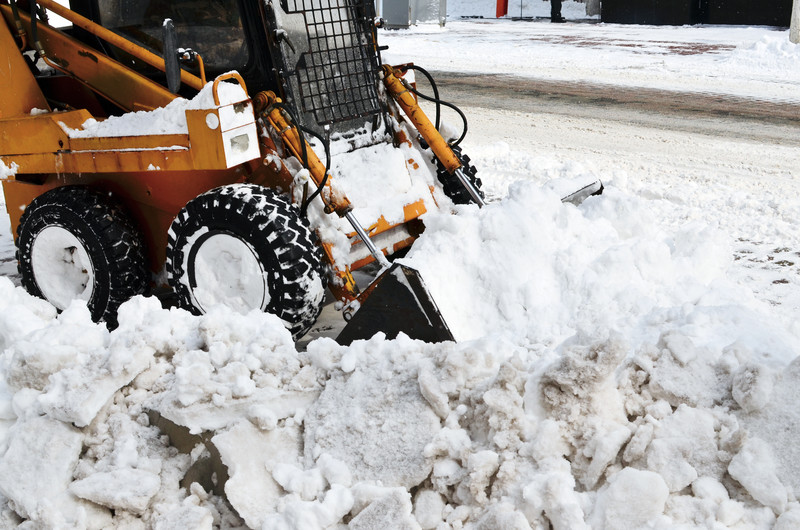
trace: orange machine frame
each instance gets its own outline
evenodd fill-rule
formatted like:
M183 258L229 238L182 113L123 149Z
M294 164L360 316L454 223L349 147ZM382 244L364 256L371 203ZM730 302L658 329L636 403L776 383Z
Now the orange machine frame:
M17 169L14 176L2 182L13 235L16 231L22 211L34 198L54 188L67 185L90 186L116 194L141 228L151 270L157 274L164 266L169 225L188 201L215 187L242 181L290 190L293 177L284 164L269 164L270 156L285 150L299 159L302 137L286 115L273 104L281 102L273 92L262 92L246 102L259 117L258 126L276 131L275 140L263 130L259 137L261 158L227 168L218 133L204 126L206 115L214 110L187 110L188 134L117 137L70 138L63 127L78 129L93 116L87 109L53 112L23 57L26 45L35 45L48 64L129 112L164 106L177 97L157 83L46 24L38 23L39 43L30 43L31 18L21 12L16 18L9 5L0 5L5 24L0 23L0 78L7 79L8 92L0 101L0 162ZM385 65L383 72L388 93L394 98L449 172L461 166L457 157L418 106L416 100L401 80L401 72ZM39 4L163 71L164 60L51 0L38 0ZM323 249L339 280L329 286L337 300L349 302L369 294L360 292L351 272L373 261L372 256L341 267L334 262L331 248L323 244ZM336 192L329 177L322 194L326 212L344 215L352 208L346 197ZM325 180L325 166L307 143L308 167L312 179L319 187ZM425 211L423 200L405 206L405 223L414 224ZM414 227L412 237L380 250L388 255L412 244L422 228ZM367 229L372 236L398 226L381 218ZM182 81L195 89L203 88L201 79L182 71ZM237 81L247 90L237 73L216 79L214 89L226 77ZM10 28L20 25L19 46ZM401 133L398 140L410 143Z

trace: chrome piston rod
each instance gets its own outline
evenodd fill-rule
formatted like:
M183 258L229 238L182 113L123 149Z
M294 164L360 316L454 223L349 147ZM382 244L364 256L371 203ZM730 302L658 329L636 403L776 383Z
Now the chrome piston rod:
M486 203L476 187L474 185L467 177L464 173L462 168L457 168L454 173L460 182L468 192L473 200L478 206L482 208Z
M345 216L361 240L365 245L376 262L380 264L382 268L388 268L391 264L382 252L376 247L374 243L355 217L352 212L347 212Z

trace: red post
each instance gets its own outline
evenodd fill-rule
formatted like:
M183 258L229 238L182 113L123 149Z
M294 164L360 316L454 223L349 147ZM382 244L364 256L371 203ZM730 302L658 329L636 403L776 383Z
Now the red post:
M508 11L508 0L497 0L496 13L496 17L498 18L502 17L506 15Z

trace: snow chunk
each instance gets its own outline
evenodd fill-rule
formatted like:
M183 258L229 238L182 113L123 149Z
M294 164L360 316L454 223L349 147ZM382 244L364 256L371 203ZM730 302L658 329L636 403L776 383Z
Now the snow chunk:
M741 416L741 420L749 432L755 434L769 446L771 455L775 464L774 470L783 485L793 491L796 498L800 493L800 446L797 442L800 437L800 410L797 405L800 401L800 357L798 357L777 377L770 395L771 401L762 408Z
M225 485L225 493L230 503L251 528L260 528L270 513L274 512L282 495L282 491L272 474L278 464L296 462L300 459L300 436L297 427L278 428L268 432L260 431L248 421L241 421L233 427L213 437L211 442L218 450L223 463L228 469L229 477Z
M539 382L542 401L548 413L564 422L564 433L573 444L579 448L573 462L575 474L586 488L593 488L631 435L623 409L621 397L615 387L613 373L624 358L627 347L620 337L616 336L604 341L591 341L577 337L562 347L562 356L544 371Z
M379 498L371 503L349 522L348 529L353 530L371 530L379 528L390 528L400 530L420 530L420 526L411 514L412 506L408 492L401 489L392 489L388 495Z
M510 530L529 530L531 527L522 513L518 511L509 503L499 503L491 506L475 525L476 530L493 530L497 529Z
M640 470L628 467L610 478L608 486L600 490L596 504L596 511L592 515L592 526L599 529L616 530L634 530L651 525L664 511L666 501L669 495L669 490L660 475L653 472Z
M186 529L201 530L211 530L213 527L213 514L205 507L188 504L179 506L162 515L157 518L154 526L154 530L182 530Z
M291 337L280 319L273 315L255 311L248 315L240 315L221 306L198 318L185 313L189 320L185 330L179 329L180 334L168 329L165 333L175 335L155 340L156 346L174 352L172 359L174 374L159 394L151 396L147 405L174 423L188 427L194 435L206 431L221 430L234 424L241 418L249 418L267 430L278 420L294 415L299 410L305 409L316 397L317 380L313 368L302 368ZM141 326L143 330L149 325L164 326L164 321L147 318Z
M764 365L754 363L750 363L741 367L734 376L732 391L733 397L746 413L750 413L758 411L764 408L769 402L774 385L774 373L770 368Z
M140 514L146 510L151 500L158 492L161 485L160 477L156 474L146 471L130 468L92 474L84 479L73 482L69 488L72 493L79 497L116 510L125 510Z
M427 489L423 489L417 492L414 501L414 508L413 515L423 530L433 530L442 522L445 508L445 503L442 497L438 492Z
M351 510L353 503L353 498L350 490L341 486L334 485L326 494L323 500L309 501L303 501L289 495L285 501L285 505L281 513L268 515L261 528L272 530L294 530L298 529L321 530L333 527L338 522Z
M174 390L178 401L184 406L211 401L218 406L224 401L251 396L256 387L265 387L270 374L277 378L271 386L275 386L292 377L299 368L291 335L280 320L275 315L254 311L249 315L241 315L223 307L217 307L201 317L197 325L198 336L204 347L177 353L174 359L176 379Z
M305 455L308 463L325 452L346 463L356 481L380 481L385 486L413 487L422 482L430 473L432 465L424 456L424 449L440 429L439 419L422 396L414 371L394 373L385 371L379 364L371 366L361 366L349 375L334 373L317 401L308 411L305 420Z
M534 478L522 491L523 509L529 521L538 520L543 511L555 530L588 530L589 526L585 522L584 510L581 505L579 496L575 491L575 481L573 477L568 471L569 462L559 459L553 461L548 464L546 473L538 473Z
M579 207L562 203L559 196L530 182L517 182L509 188L508 196L481 209L467 206L458 210L458 215L430 213L425 219L426 230L403 262L420 272L455 338L464 341L492 334L513 334L532 343L557 343L571 336L578 329L628 329L658 306L683 303L689 295L706 293L709 283L723 276L730 259L730 247L720 234L704 225L684 227L668 234L655 230L655 222L642 222L653 217L646 202L631 201L611 188L602 197L591 197ZM453 263L453 241L458 241L458 264Z
M30 388L44 392L37 398L43 411L52 417L82 427L88 425L116 391L126 385L137 375L148 367L154 353L152 348L143 347L138 349L128 348L107 331L105 325L92 322L85 302L75 301L55 319L29 334L25 340L18 340L7 352L8 362L7 381L12 388Z
M800 527L800 505L795 504L791 509L783 513L777 520L773 530L795 530Z
M308 470L303 470L292 464L279 463L274 466L273 477L281 486L286 492L297 494L301 499L310 501L321 496L327 484L320 469L316 468Z
M113 341L107 351L97 351L86 359L51 375L48 384L39 400L43 410L51 417L83 427L89 424L101 409L119 389L130 383L136 376L148 367L153 358L153 350L148 348L137 349L117 348Z
M729 375L717 361L717 354L707 348L698 347L693 340L682 331L674 330L665 333L660 337L658 345L661 351L654 361L650 373L650 388L655 398L664 399L674 406L682 404L709 406L719 402L728 395Z
M713 478L707 476L705 477L701 477L692 483L692 491L695 496L701 499L707 499L719 504L729 499L728 493L723 484Z
M107 353L109 338L109 334L104 325L92 323L85 302L77 301L55 319L33 331L23 339L16 342L6 353L8 359L7 380L10 386L15 389L28 388L45 391L51 376L63 370L69 370L77 365L101 362Z
M226 401L223 408L218 401L192 403L190 406L181 406L180 402L174 400L175 394L169 391L151 400L149 405L170 421L188 428L193 435L208 431L223 431L243 418L247 418L264 430L270 430L275 427L278 421L294 415L310 406L316 399L319 394L315 391L281 391L270 388L261 388L246 398Z
M716 423L714 416L709 412L681 405L675 413L662 420L655 428L655 435L647 450L646 457L647 468L662 475L671 492L677 492L690 485L701 475L718 476L725 467L725 462L720 460L717 438Z
M12 431L9 448L0 460L0 492L13 503L13 507L21 516L41 523L46 526L51 525L60 519L67 523L75 523L86 517L86 509L90 505L73 497L68 488L82 449L84 436L80 431L59 421L43 417L38 417L16 425Z
M776 466L769 447L764 441L757 438L750 438L745 444L741 451L732 459L728 468L729 474L744 487L753 499L773 509L777 514L785 510L787 502L787 491L776 475Z
M29 334L45 326L57 316L56 308L46 301L32 296L22 289L15 287L9 278L0 276L0 351L4 351L18 341L22 340Z
M563 347L561 358L548 368L541 377L540 384L542 397L548 408L556 412L558 417L571 421L575 421L592 413L608 410L613 411L615 407L609 407L596 397L601 390L613 383L611 376L624 358L628 346L617 336L609 340L584 345L581 340L577 339ZM623 418L620 410L616 416L619 420Z

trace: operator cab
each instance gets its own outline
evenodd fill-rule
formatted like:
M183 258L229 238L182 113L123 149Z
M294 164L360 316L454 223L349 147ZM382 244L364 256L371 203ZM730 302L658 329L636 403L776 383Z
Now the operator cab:
M244 31L238 0L182 0L166 2L154 2L150 0L96 0L100 25L143 45L160 55L164 53L162 39L162 27L165 19L171 19L175 25L178 41L181 47L195 50L201 53L210 77L232 70L246 70L252 59L252 51Z
M267 49L263 26L255 22L261 20L256 3L237 0L70 0L71 8L83 16L163 57L163 26L166 18L173 21L179 47L197 52L202 56L207 77L211 79L223 73L236 70L243 76L251 92L276 89L269 54L258 51ZM124 52L100 41L90 34L77 29L73 33L81 40L99 48L122 63L159 81L163 81L163 73L136 60ZM195 62L182 64L183 68L196 75L200 74L198 66ZM191 89L184 88L179 94L190 98L193 94Z
M377 89L381 61L374 34L374 6L371 0L329 0L318 2L302 0L176 0L70 0L73 10L161 56L164 54L163 27L165 19L173 20L179 48L188 48L201 55L208 80L235 69L244 78L251 96L262 90L273 90L295 111L297 120L304 126L320 134L326 129L344 134L357 129L374 131L386 128L386 108L380 101ZM73 32L76 37L157 81L164 83L164 74L75 27ZM196 75L200 73L196 63L182 63L182 67ZM194 91L184 86L178 94L191 98Z
M382 63L376 35L374 3L370 0L70 0L70 9L161 57L165 56L164 40L175 41L165 55L172 61L180 49L190 49L200 55L208 81L233 69L241 75L251 96L266 90L275 92L294 116L294 121L318 137L342 135L350 139L353 148L388 141L392 128L385 99L379 91ZM120 109L102 97L97 97L75 79L51 70L35 73L43 90L54 108L85 108L98 117L115 115L131 109ZM169 84L163 71L148 65L81 28L75 26L63 29L66 33L163 85L185 98L195 97L196 89L182 85L172 75ZM182 62L181 67L199 77L199 61ZM174 31L164 32L166 19L172 20ZM177 65L169 71L177 73Z

